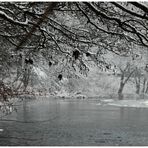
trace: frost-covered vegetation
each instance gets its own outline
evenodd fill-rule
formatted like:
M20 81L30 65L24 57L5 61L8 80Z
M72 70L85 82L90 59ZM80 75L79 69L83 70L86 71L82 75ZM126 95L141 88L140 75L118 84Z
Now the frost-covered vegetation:
M145 96L148 92L148 64L147 58L148 54L147 50L148 46L148 30L147 26L148 22L147 12L148 8L147 2L70 2L0 2L0 20L1 24L0 29L0 42L1 46L0 53L0 101L2 104L9 103L12 98L19 98L26 95L38 96L53 95L51 96L74 98L82 98L82 99L94 97L101 98L105 97L123 99L129 95Z

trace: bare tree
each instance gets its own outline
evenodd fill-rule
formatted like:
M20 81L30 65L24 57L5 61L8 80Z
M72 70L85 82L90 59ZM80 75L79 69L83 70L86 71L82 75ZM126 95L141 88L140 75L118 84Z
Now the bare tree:
M128 62L126 66L124 69L120 68L121 74L120 86L118 92L118 96L121 101L123 98L123 90L125 85L128 81L134 72L135 70L134 68L133 70L131 66Z

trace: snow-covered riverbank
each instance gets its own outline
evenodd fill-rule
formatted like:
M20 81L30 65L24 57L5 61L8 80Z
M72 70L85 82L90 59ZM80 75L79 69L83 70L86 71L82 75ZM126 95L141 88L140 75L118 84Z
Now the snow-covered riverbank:
M148 100L146 99L140 99L132 100L134 99L130 100L118 100L108 99L104 99L106 100L102 100L96 105L103 105L108 106L106 105L112 106L125 107L129 107L144 108L148 108Z

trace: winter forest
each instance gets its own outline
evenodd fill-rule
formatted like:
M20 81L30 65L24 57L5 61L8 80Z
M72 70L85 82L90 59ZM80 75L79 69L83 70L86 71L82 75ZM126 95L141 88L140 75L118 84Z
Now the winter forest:
M148 120L146 116L148 104L148 2L79 2L29 2L0 2L0 97L0 145L84 145L148 145L147 140L142 140L148 138L148 129L145 124L140 121L141 118ZM112 140L97 140L97 133L93 132L95 136L89 141L89 132L80 131L70 132L68 129L75 127L73 119L79 120L80 125L84 122L89 124L91 122L96 124L99 119L105 122L113 121L106 116L118 116L117 113L121 113L121 109L124 109L124 116L126 122L130 117L132 125L137 121L137 128L143 125L147 131L144 136L142 135L133 138L130 133L122 134L124 130L119 132L121 135L116 137L112 136ZM30 136L26 131L33 125L26 124L44 120L48 118L47 114L52 112L62 116L51 121L56 123L56 128L66 124L66 128L61 131L59 128L59 133L55 128L53 139L47 138L49 133L46 133L42 141L38 140L32 142L26 139ZM16 123L20 122L25 126L24 135L20 134L20 129L15 130ZM94 117L93 108L99 112L102 108L105 112ZM109 132L103 132L103 135L110 136ZM57 140L57 138L62 132L65 134ZM38 129L34 129L32 135L39 137L34 132ZM100 129L106 127L102 122ZM140 112L133 109L145 109ZM125 127L127 123L119 122ZM130 112L135 119L131 120ZM81 140L76 139L78 133ZM44 131L44 135L46 130L34 125ZM86 116L92 118L87 120ZM20 128L24 127L19 123ZM47 107L48 102L51 107ZM111 107L112 112L108 111ZM84 112L87 108L88 113ZM44 128L48 126L46 125L41 127ZM67 133L72 136L66 136ZM43 126L46 123L42 122ZM24 139L19 138L23 136ZM130 142L130 136L132 137Z

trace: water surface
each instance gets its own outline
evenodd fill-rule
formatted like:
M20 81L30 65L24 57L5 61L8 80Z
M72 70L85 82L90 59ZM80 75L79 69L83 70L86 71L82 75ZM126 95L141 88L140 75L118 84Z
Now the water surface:
M45 98L41 98L36 100L23 100L18 107L18 111L11 114L3 118L0 123L0 129L3 129L5 131L0 132L0 145L16 145L20 146L35 145L50 145L48 146L61 145L65 146L68 145L79 145L83 146L100 145L112 146L117 145L148 145L148 108L131 108L110 106L106 105L107 106L97 105L98 101L84 100L66 100Z

